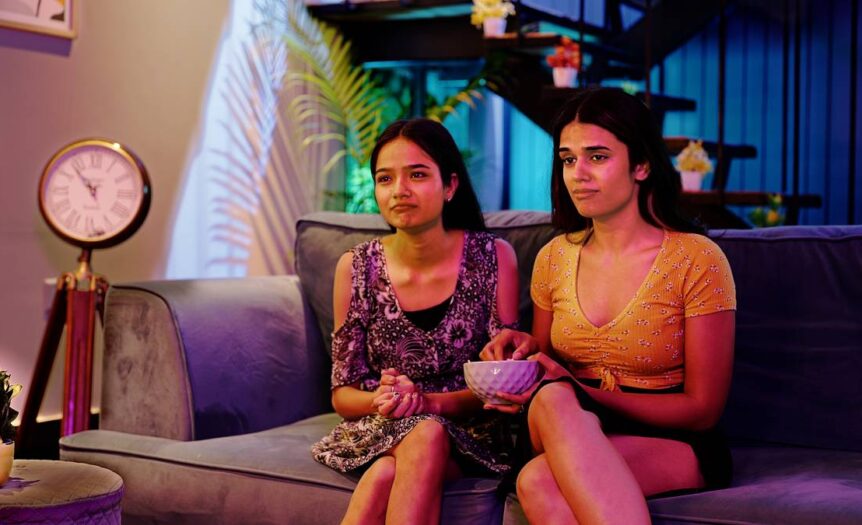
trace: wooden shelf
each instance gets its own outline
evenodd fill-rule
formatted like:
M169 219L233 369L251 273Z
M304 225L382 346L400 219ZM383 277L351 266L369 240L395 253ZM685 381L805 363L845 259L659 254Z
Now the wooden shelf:
M748 145L739 145L723 144L723 153L729 158L757 158L757 150L754 146ZM670 154L677 155L688 145L689 141L697 139L686 137L664 137L664 140ZM718 152L718 143L710 141L703 141L703 146L706 152L712 157L716 157Z
M486 50L534 50L538 52L549 52L551 48L560 44L562 35L556 33L542 32L509 32L497 37L485 37ZM623 61L629 61L630 57L623 51L595 42L585 41L580 43L582 54L599 54L612 60Z
M728 205L751 206L765 206L769 204L769 197L773 193L756 191L729 191L725 192L713 191L694 191L692 192L683 192L681 199L685 202L698 205ZM795 196L786 193L782 198L782 205L789 207L818 208L822 206L822 199L820 195L814 194L802 194Z
M699 220L711 229L720 228L750 228L749 223L733 212L726 206L765 206L769 204L769 197L772 193L756 191L698 191L696 192L683 192L680 199L680 208L686 215ZM786 211L786 225L798 224L799 208L819 208L822 204L822 199L820 195L812 194L803 194L795 196L787 194L782 196L782 205Z

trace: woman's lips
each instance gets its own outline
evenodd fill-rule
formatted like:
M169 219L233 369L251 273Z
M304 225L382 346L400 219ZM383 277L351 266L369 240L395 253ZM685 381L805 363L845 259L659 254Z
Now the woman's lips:
M578 200L582 200L590 198L597 194L599 190L589 190L580 189L572 191L573 198Z

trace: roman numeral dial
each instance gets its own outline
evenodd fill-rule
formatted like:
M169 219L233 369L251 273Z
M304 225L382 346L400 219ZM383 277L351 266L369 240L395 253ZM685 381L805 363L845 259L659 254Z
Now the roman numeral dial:
M113 245L126 239L140 227L149 208L151 193L148 175L140 159L127 148L112 141L101 139L87 139L66 146L55 154L44 169L40 183L39 199L40 209L50 228L66 241L82 247L99 248Z

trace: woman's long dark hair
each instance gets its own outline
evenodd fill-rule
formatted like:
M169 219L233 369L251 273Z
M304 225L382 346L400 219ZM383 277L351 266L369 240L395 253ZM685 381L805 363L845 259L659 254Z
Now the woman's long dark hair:
M553 225L567 232L583 231L591 226L592 221L579 214L565 185L563 177L563 165L558 153L562 129L575 120L581 123L596 125L614 134L616 138L627 146L630 169L645 162L649 167L649 173L645 180L639 181L638 206L640 215L647 223L661 228L684 232L703 233L703 229L680 213L678 203L681 190L680 178L673 167L661 134L650 111L643 102L619 89L611 88L588 88L577 94L564 105L553 127L553 158L551 184L552 218Z
M378 156L383 146L398 138L404 138L420 147L438 166L445 187L450 186L450 175L454 173L458 179L458 185L450 201L444 203L442 214L443 229L461 229L479 231L486 230L481 208L473 188L463 159L454 140L446 128L438 122L425 118L415 118L407 120L398 120L387 127L378 138L371 155L370 162L372 177L376 170Z

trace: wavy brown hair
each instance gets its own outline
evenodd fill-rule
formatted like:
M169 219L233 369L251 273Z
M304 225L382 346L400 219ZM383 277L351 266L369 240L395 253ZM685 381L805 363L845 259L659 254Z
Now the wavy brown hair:
M562 129L574 121L598 126L610 132L627 147L630 168L642 164L648 164L649 173L645 180L639 181L638 202L639 213L647 223L660 228L683 232L704 233L703 228L683 215L679 210L681 183L652 114L645 104L635 97L617 88L588 88L578 93L563 106L553 127L553 158L551 184L552 223L567 233L586 230L592 225L592 220L579 214L565 185L563 177L563 165L558 153Z

